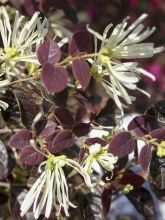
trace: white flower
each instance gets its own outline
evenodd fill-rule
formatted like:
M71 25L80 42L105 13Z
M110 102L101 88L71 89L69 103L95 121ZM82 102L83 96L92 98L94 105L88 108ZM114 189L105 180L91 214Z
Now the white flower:
M1 100L0 101L0 112L2 107L5 111L7 109L9 105L5 102Z
M113 25L109 24L105 29L102 36L98 33L87 27L88 31L94 35L95 39L95 51L97 54L97 39L102 40L101 45L98 56L93 60L88 58L88 61L92 63L93 76L101 82L105 89L108 94L113 98L123 114L123 106L121 98L128 104L132 104L132 101L135 100L135 97L129 96L126 89L133 90L137 89L149 96L149 94L142 90L137 87L137 82L139 82L141 74L145 75L155 80L155 77L150 73L143 69L138 67L138 63L134 62L123 62L122 59L127 59L144 58L151 57L155 54L160 52L164 50L164 47L160 47L154 48L154 43L140 43L147 38L155 31L155 27L148 29L144 30L144 25L140 23L147 17L147 14L143 14L136 20L127 29L127 23L128 17L124 19L122 23L117 25L114 29L108 38L108 33L110 29ZM104 77L108 75L108 79Z
M22 215L23 217L33 204L33 208L34 218L38 219L40 215L43 208L45 208L45 218L49 218L52 208L52 206L54 206L56 211L57 211L57 215L59 215L61 210L61 208L63 208L66 216L70 216L68 211L69 207L70 206L74 208L77 207L69 201L68 185L67 184L65 175L63 169L64 166L67 165L71 167L76 170L79 174L81 174L84 179L85 183L89 186L91 186L91 182L90 178L88 174L84 172L83 168L76 162L70 159L63 155L61 156L55 156L51 154L48 156L48 160L45 161L40 164L39 169L40 176L34 184L26 196L21 206L21 217ZM44 166L45 170L41 172L41 168Z
M0 112L2 107L5 111L7 109L9 105L5 102L1 100L0 101ZM5 85L6 87L9 83L9 80L0 80L0 91Z
M84 170L88 173L92 173L93 171L92 167L95 161L96 162L101 166L101 167L110 172L112 172L114 168L114 164L117 162L118 158L119 157L114 157L113 154L107 152L107 147L101 147L101 145L97 143L89 147L89 154L85 159L84 163L83 164Z
M71 23L67 20L65 18L65 13L61 10L56 10L49 18L50 21L50 25L52 29L55 34L55 36L60 37L58 38L63 38L68 37L66 38L71 39L72 35L72 32L68 29L64 25L71 26Z
M15 61L13 62L22 61L36 63L38 63L36 56L36 55L37 54L32 52L32 46L34 51L35 48L36 49L43 40L48 30L48 23L46 18L45 17L42 21L38 14L41 12L36 12L29 21L25 23L23 22L24 16L19 16L19 12L17 10L15 13L15 18L13 26L11 26L9 16L6 10L4 6L0 7L0 32L2 39L3 44L3 48L0 48L0 61L1 63L6 62L10 63L10 61Z

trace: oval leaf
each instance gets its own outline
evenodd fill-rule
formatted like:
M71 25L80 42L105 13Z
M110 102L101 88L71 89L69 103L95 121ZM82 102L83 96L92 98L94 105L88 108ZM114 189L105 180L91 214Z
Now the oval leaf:
M83 52L83 53L85 52L86 53L90 53L92 49L92 37L88 31L81 30L83 31L79 31L74 34L72 38L71 42L69 46L69 54L73 56L77 56L79 54Z
M23 129L19 131L13 135L9 141L9 144L10 146L20 150L24 147L29 146L30 144L30 139L32 138L32 134L26 129Z
M25 127L26 126L29 130L30 129L34 119L38 113L39 112L39 108L38 107L35 103L33 98L29 92L30 91L27 91L19 89L14 89L13 92L16 98L16 100L18 104L21 115L21 121Z
M132 172L125 172L121 179L120 179L119 183L124 185L129 184L133 185L134 189L140 188L141 186L145 181L145 180L142 176Z
M55 132L56 124L53 120L48 120L46 126L45 127L40 134L40 136L45 137L47 137Z
M94 113L95 113L94 109L91 102L87 99L89 98L86 98L83 94L79 93L75 93L74 96L78 101L82 107Z
M87 138L85 142L86 144L90 146L91 145L93 145L97 143L103 146L107 145L106 144L106 141L98 137L93 137L95 138Z
M73 61L72 68L73 73L76 80L79 81L79 82L83 88L86 88L88 86L90 79L90 69L88 64L84 59L80 58L78 59L76 59Z
M134 133L139 136L145 136L143 135L147 134L153 130L157 128L158 128L158 123L155 117L153 117L146 115L139 115L141 116L137 116L129 123L128 128L128 130L133 131L133 133Z
M55 67L52 65L48 63L46 63L43 67L41 77L43 83L45 87L49 94L50 93L57 93L63 91L67 86L68 78L68 74L66 70L63 67L59 66Z
M58 133L59 132L55 132L45 138L46 144L49 151L53 153L52 150L52 144L55 137Z
M88 134L91 130L92 128L90 124L88 123L80 123L76 125L73 129L73 133L78 137L84 136Z
M72 126L74 122L74 120L70 111L65 107L59 107L55 109L55 114L57 121L61 124L65 126Z
M110 208L112 196L112 190L111 188L107 189L105 188L102 193L101 197L102 205L102 211L105 218L108 214L110 209Z
M35 149L31 146L29 146L27 147L22 149L20 157L21 162L27 165L36 165L42 162L44 158L44 156L40 153L34 150Z
M161 141L165 140L165 128L160 128L162 129L157 129L152 131L150 134L153 138L157 138L160 142Z
M59 46L52 40L48 40L44 42L40 45L40 46L37 51L37 56L39 61L41 65L45 65L43 64L48 63L54 64L60 61L61 57L61 52Z
M34 127L35 133L36 137L37 136L43 131L47 124L47 122L46 118L43 118L41 119L35 123Z
M152 153L150 145L146 145L141 149L139 157L139 162L141 166L143 169L143 170L147 170L147 168L148 168L151 161L152 155Z
M135 149L136 145L136 143L134 139L129 132L122 132L118 134L110 141L110 142L109 146L108 151L114 155L114 156L118 156L120 158L124 157L131 153Z
M67 148L72 147L70 146L74 145L74 139L71 132L67 131L62 131L58 133L55 137L53 141L52 146L50 150L52 153L56 153L59 152L64 149Z

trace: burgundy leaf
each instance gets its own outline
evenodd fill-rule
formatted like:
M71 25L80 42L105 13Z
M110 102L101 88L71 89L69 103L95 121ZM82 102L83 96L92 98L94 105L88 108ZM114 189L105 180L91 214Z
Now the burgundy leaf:
M147 134L153 130L157 128L158 128L158 123L155 117L153 117L146 115L139 115L141 116L137 116L129 123L128 128L128 130L133 131L136 135L141 136L145 136L143 135Z
M72 115L70 111L65 107L59 107L55 109L55 114L56 118L60 124L67 126L72 126L74 122L73 116Z
M146 145L141 149L139 157L139 162L141 166L143 169L143 170L147 170L147 168L148 168L151 161L152 155L151 147L150 145Z
M156 211L155 202L153 199L153 196L150 191L143 187L139 188L139 196L137 197L132 196L132 190L130 193L126 194L126 196L131 203L142 216L144 216L144 219L156 219L156 214L155 216Z
M83 107L79 106L79 108L78 108L76 113L75 118L76 123L82 122L82 121L85 116L87 112L87 110Z
M41 76L42 81L45 87L49 94L50 93L57 93L63 91L67 86L68 78L68 74L64 67L58 66L54 67L54 66L48 63L46 63L43 67L42 71Z
M52 153L56 153L59 152L64 149L67 148L72 147L70 146L74 145L74 139L71 132L67 131L62 131L58 133L55 137L52 144L51 151Z
M11 197L9 199L9 204L8 202L9 207L13 220L26 220L30 217L31 220L34 220L32 211L30 210L28 210L24 217L20 217L20 207L28 192L23 187L15 189L15 187L12 187L11 190Z
M162 128L154 130L149 134L153 137L151 138L156 138L160 141L161 141L165 140L165 128Z
M122 169L123 169L127 166L128 160L128 155L122 158L119 158L116 164L115 163L115 167L117 171L117 172Z
M25 147L30 145L30 139L32 138L32 134L26 129L22 129L16 133L10 138L9 143L10 146L20 150Z
M31 146L29 146L27 147L22 149L20 157L21 162L27 165L36 165L42 162L44 158L44 156L40 153L34 150L35 149Z
M61 57L61 52L59 46L52 40L46 40L48 41L43 42L40 46L37 51L37 56L39 61L41 65L44 65L46 63L54 64L60 61Z
M74 76L77 81L79 81L79 82L83 88L86 88L88 86L90 79L90 69L88 64L84 59L81 58L73 60L72 69Z
M92 128L90 124L88 123L80 123L76 125L73 129L73 133L78 137L84 136L88 134L91 130Z
M21 9L22 13L29 16L34 16L32 15L36 12L37 8L37 5L35 1L33 0L21 0Z
M120 180L119 183L124 185L129 184L133 185L134 189L140 188L141 186L145 181L145 179L141 176L132 172L128 172L124 173L124 174Z
M53 100L55 104L55 105L60 106L66 106L67 104L68 97L69 93L69 89L65 88L62 92L57 93L53 95Z
M136 145L136 143L134 139L129 132L122 132L118 134L110 141L110 142L109 146L108 151L114 155L114 156L118 156L120 158L124 157L131 153L135 149Z
M83 53L85 52L86 53L90 53L92 49L92 38L89 32L82 30L83 31L79 31L74 34L72 38L71 42L69 46L69 54L73 56L77 56L79 54L83 52Z
M92 105L89 101L84 95L80 93L76 93L75 95L74 93L75 98L78 100L82 107L84 107L84 108L89 110L94 113L94 109Z
M58 133L59 132L55 132L53 133L45 138L45 139L47 146L47 147L51 153L53 153L52 150L52 144L55 137Z
M35 118L39 111L39 108L37 104L36 106L34 99L30 93L28 93L30 92L25 90L19 89L15 89L13 90L12 90L14 94L19 107L20 112L21 116L21 122L29 129L30 129L33 122Z
M112 99L108 99L108 100L105 105L101 110L96 116L94 119L94 122L100 125L105 126L115 126L116 124L114 117L115 111L115 104L113 100Z
M45 127L40 134L40 136L45 137L46 137L54 133L55 132L56 124L54 121L50 120L49 119Z
M100 138L96 137L92 138L87 138L85 142L87 145L93 145L97 143L102 145L103 146L107 145L106 144L106 141Z
M35 135L37 136L43 131L47 124L47 122L46 118L44 118L36 122L36 124L34 126L35 131Z
M107 189L105 188L102 193L101 199L102 203L102 211L105 218L106 218L107 214L108 215L110 208L111 201L112 195L112 189L111 188Z

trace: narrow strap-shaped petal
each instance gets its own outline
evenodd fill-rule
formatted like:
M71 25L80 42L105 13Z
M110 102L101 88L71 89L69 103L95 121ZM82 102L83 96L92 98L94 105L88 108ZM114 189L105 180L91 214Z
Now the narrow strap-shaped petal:
M55 180L55 176L53 175L55 175L53 171L52 174L52 175L49 183L47 184L49 184L48 187L49 188L47 201L45 211L45 217L48 218L49 218L51 212L53 199L53 185Z

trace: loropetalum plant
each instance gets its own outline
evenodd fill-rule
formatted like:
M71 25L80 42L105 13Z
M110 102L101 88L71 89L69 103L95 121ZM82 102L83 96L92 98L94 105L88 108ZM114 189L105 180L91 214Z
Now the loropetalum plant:
M0 10L0 32L2 41L0 51L1 79L0 83L1 95L0 105L3 130L0 145L0 187L8 187L7 195L10 199L10 210L15 219L66 219L70 216L78 216L77 219L105 219L109 211L112 198L125 195L141 214L147 218L154 215L154 204L149 191L143 187L143 182L148 181L158 190L164 190L162 161L165 156L165 130L160 123L160 117L165 115L162 109L164 102L159 102L143 115L139 115L132 119L127 128L122 127L125 108L135 100L132 90L138 90L149 96L151 96L137 85L142 75L146 75L155 81L155 77L140 66L137 58L149 58L162 51L163 47L154 47L153 43L143 43L155 30L154 28L144 30L143 20L147 17L146 13L142 15L130 25L127 17L115 27L111 23L106 27L102 35L92 29L87 25L86 29L74 33L71 39L65 38L52 40L49 34L49 21L37 12L28 21L16 11L13 13L2 6ZM95 203L95 193L98 189L101 205L97 210L91 205ZM101 136L90 136L95 130L105 133ZM100 102L95 102L95 94L100 95ZM140 163L140 171L135 173L134 168ZM143 141L143 146L139 152L138 142ZM100 85L104 87L105 91L97 90ZM19 184L19 189L17 193L12 193ZM144 200L144 191L149 199ZM129 154L133 154L133 159L129 159ZM23 200L19 199L21 194Z

